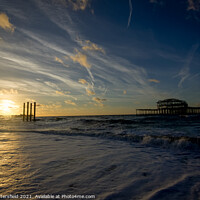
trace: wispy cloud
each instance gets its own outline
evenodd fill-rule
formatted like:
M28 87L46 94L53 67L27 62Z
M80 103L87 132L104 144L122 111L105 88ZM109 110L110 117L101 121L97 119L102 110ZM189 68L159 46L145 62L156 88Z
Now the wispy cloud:
M118 56L114 56L114 52L111 48L105 53L106 48L99 43L95 44L89 40L82 40L83 44L77 41L77 35L82 38L89 38L85 35L80 35L83 33L74 15L70 15L73 11L66 12L66 7L58 5L57 9L46 3L48 1L35 1L41 11L44 15L50 25L49 27L54 27L60 31L56 32L48 32L52 29L47 28L47 32L42 30L38 31L32 27L32 29L18 29L24 40L16 45L10 44L9 49L0 49L0 57L6 60L4 66L9 66L12 72L9 76L13 74L17 71L21 74L13 81L9 81L13 78L5 80L0 74L0 84L7 85L11 84L11 88L16 88L25 93L30 92L39 95L45 95L52 96L56 99L70 97L72 104L77 99L85 101L90 98L98 105L103 105L104 99L112 96L112 99L119 98L123 96L123 102L125 93L123 90L130 87L126 100L129 95L145 94L146 96L151 92L155 92L148 80L147 71L143 68L134 64L134 62ZM67 68L60 65L65 62L74 67ZM72 91L72 96L64 93L65 89ZM74 55L72 52L75 47L76 49ZM52 62L53 59L60 64ZM16 48L13 52L12 47ZM76 3L79 1L72 1ZM94 95L99 97L94 97Z
M92 41L87 40L86 41L82 42L84 41L80 42L84 45L82 48L83 50L88 51L98 51L103 53L104 54L105 54L105 50L101 47L100 48L97 44L90 42Z
M8 95L13 94L11 95L15 94L18 94L18 90L12 89L9 90L3 89L1 90L0 91L0 95Z
M59 90L61 89L57 86L58 85L52 82L46 81L44 83L48 86L54 89Z
M63 107L60 105L62 104L38 104L39 107L43 110L56 109Z
M188 0L188 6L187 10L199 11L200 9L200 0Z
M15 32L14 31L15 28L14 25L11 24L8 17L5 13L0 13L0 27L7 31Z
M64 64L62 60L60 58L56 57L55 56L54 60L62 64Z
M78 82L84 85L89 83L84 79L79 79L79 81Z
M160 83L160 81L156 79L148 79L149 82L158 83Z
M70 67L64 63L63 60L57 57L54 57L54 60L59 63L60 63L64 66L66 67ZM65 55L65 57L66 57L66 56Z
M124 95L128 93L127 92L125 89L123 92Z
M91 95L95 95L95 92L87 88L86 89L86 93L90 96Z
M28 102L38 102L34 99L28 98L25 98L25 101Z
M68 0L69 4L72 6L73 10L77 11L78 10L84 10L88 7L89 3L89 0Z
M85 67L86 68L91 68L91 64L89 64L87 60L87 56L84 54L80 52L76 49L76 54L75 55L71 55L70 58L74 61L72 62L76 62L80 64L80 65Z
M68 104L75 106L76 106L76 103L70 100L66 100L65 103Z
M6 85L7 87L16 88L20 88L20 90L24 91L35 92L39 94L43 94L53 96L51 95L55 95L56 90L60 91L60 88L57 83L62 83L62 85L64 85L74 89L75 90L81 89L80 84L79 84L75 81L74 81L65 73L60 72L56 70L54 70L53 66L49 65L48 66L42 62L38 62L38 57L37 60L38 63L35 63L36 60L29 59L25 57L17 57L16 54L1 51L0 58L2 67L6 66L9 70L10 71L14 71L16 76L12 77L12 81L4 79L2 74L0 74L1 79L0 80L0 84L2 85ZM39 76L40 80L37 80ZM43 81L45 80L51 80L49 81ZM10 74L9 72L8 75Z
M65 92L61 91L56 91L56 94L61 95L65 96L63 95L66 95L71 93L69 91Z
M99 106L104 106L104 104L102 102L106 101L106 99L102 99L97 97L93 97L92 100L96 102L96 104L97 102Z
M63 60L57 57L54 57L54 61L55 61L64 65L64 64Z
M84 79L79 79L79 81L78 82L86 86L85 90L86 88L86 94L90 96L93 95L95 95L96 94L94 90L94 85L92 81L92 84L91 84Z
M188 3L187 10L190 11L188 10L199 11L200 9L200 0L186 0L184 1ZM159 5L163 5L164 1L165 0L149 0L150 3L158 4Z
M150 3L158 3L158 1L156 0L150 0Z
M67 97L73 99L77 101L79 99L71 95L67 95L66 93L65 97Z
M150 0L150 3L158 4L159 5L163 5L164 1L165 0Z
M178 74L178 76L182 77L181 78L178 84L178 87L181 87L183 83L190 75L189 70L190 72L190 70L189 66L184 66L186 67L182 68Z
M178 87L181 87L184 81L190 77L190 65L193 59L194 55L196 51L199 47L199 44L196 44L195 46L194 44L189 52L187 57L186 60L184 67L179 71L178 75L174 76L176 77L180 77L180 80L178 84Z
M132 16L132 2L133 1L129 0L129 5L130 11L128 21L127 27L131 26L130 25L131 20Z

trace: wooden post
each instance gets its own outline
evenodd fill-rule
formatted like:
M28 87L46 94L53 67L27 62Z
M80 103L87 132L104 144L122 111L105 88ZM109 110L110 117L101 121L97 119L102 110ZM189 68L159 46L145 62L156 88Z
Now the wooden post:
M36 121L36 102L34 102L34 121Z
M29 102L27 102L27 121L28 121L29 109Z
M30 121L32 121L32 103L30 103Z
M23 105L23 121L25 121L25 102Z

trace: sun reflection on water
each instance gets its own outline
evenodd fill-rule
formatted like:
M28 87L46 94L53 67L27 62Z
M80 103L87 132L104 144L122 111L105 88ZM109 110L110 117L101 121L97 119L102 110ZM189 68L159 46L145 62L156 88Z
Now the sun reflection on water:
M0 182L1 194L7 195L13 193L14 195L15 191L19 190L21 179L22 181L25 177L26 179L25 175L24 170L27 170L27 167L31 164L29 164L25 154L22 153L21 148L19 144L20 139L20 135L19 135L15 133L1 133L0 138Z

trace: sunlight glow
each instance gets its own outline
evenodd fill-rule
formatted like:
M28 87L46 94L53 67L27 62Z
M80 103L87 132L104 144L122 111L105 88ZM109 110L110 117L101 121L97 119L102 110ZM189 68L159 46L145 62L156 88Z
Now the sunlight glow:
M13 115L17 114L17 110L19 107L20 106L16 105L16 103L11 100L1 100L0 103L0 114L3 115Z

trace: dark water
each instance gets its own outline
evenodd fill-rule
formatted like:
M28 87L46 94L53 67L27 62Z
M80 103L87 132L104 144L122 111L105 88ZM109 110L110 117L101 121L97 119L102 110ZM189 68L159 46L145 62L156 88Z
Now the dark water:
M107 138L115 140L120 140L134 142L145 142L153 145L164 146L168 145L168 147L176 145L180 145L180 147L191 148L191 149L195 148L200 145L200 116L169 116L168 117L162 116L98 116L76 117L42 117L37 119L37 122L23 122L19 119L13 118L12 119L8 118L7 119L3 118L0 123L1 131L10 131L18 132L16 131L25 132L30 131L42 133L46 134L71 135L89 136Z
M0 195L17 194L32 195L28 199L37 199L37 195L49 194L56 195L68 195L72 194L95 195L96 199L192 199L200 199L200 116L172 116L168 117L158 116L88 116L86 117L44 117L38 118L36 122L22 122L21 118L17 118L1 117L0 122Z

